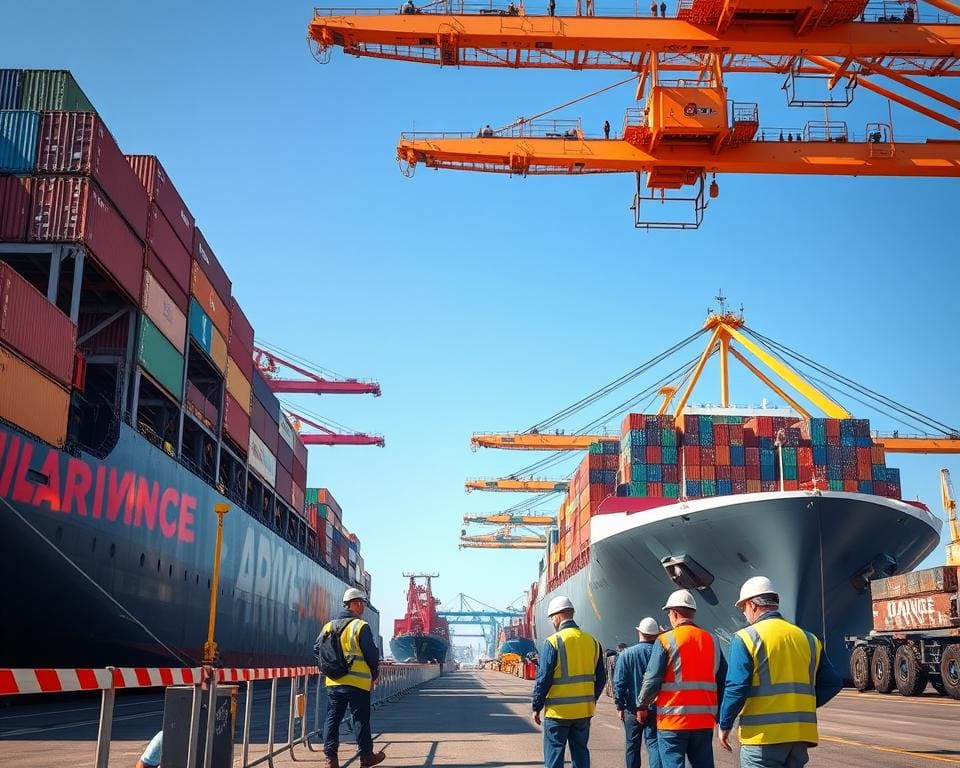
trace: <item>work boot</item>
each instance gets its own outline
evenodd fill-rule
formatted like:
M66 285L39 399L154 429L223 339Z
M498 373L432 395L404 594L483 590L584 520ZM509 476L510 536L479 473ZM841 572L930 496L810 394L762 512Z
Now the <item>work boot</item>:
M361 755L360 760L360 764L361 768L368 768L372 766L375 766L383 762L386 758L385 752L381 750L380 752L369 754L371 755Z
M325 755L325 761L324 768L340 768L339 762L338 755L332 755L334 756Z

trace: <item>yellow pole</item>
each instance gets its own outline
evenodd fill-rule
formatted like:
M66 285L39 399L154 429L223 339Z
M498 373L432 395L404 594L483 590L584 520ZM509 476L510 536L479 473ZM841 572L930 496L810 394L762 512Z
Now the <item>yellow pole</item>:
M207 665L215 662L217 651L217 645L214 640L217 600L219 588L220 565L223 533L224 517L228 512L230 508L229 504L219 503L213 508L218 518L214 565L211 589L207 639L204 645L203 656L203 664Z
M721 388L721 405L725 408L729 407L728 361L728 353L730 342L729 338L726 334L720 336L720 366Z

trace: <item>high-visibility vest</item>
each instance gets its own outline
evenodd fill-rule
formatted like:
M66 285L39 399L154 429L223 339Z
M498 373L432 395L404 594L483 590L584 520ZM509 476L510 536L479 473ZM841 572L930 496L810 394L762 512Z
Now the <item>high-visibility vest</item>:
M596 703L594 692L596 667L600 657L600 647L596 639L576 627L567 627L548 637L546 641L556 649L558 657L551 684L545 698L545 717L566 720L588 718L594 715Z
M326 687L348 685L362 690L370 691L372 687L372 679L370 667L365 660L359 642L360 633L367 624L363 619L352 619L340 634L340 641L344 656L348 660L353 657L348 674L339 678L326 678ZM330 621L323 627L322 633L330 630L334 622Z
M740 717L739 737L742 744L755 745L801 742L816 744L818 740L815 685L816 675L822 653L822 645L816 636L780 618L773 617L759 622L735 633L744 643L753 660L754 671L750 690Z
M720 648L716 636L692 624L684 624L668 632L661 634L658 640L666 651L668 660L661 688L657 696L657 728L667 730L684 730L713 729L716 723L718 700L716 680L721 658Z

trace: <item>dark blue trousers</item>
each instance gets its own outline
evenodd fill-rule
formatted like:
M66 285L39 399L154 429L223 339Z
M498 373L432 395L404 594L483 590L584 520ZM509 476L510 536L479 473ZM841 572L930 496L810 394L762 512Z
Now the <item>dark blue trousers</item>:
M323 731L324 753L328 758L336 755L339 747L339 732L342 721L349 708L353 725L353 730L361 756L373 755L373 746L370 721L371 709L371 693L352 686L342 685L327 688L327 708Z
M673 731L660 729L657 738L662 768L684 768L687 759L691 768L714 768L713 741L713 729L683 730Z
M543 718L543 732L544 760L545 768L563 768L566 745L569 744L572 768L590 768L590 758L588 746L591 718L568 720L548 718Z
M641 756L641 742L646 741L648 760L650 768L661 768L661 763L657 738L656 716L652 713L644 726L637 722L635 712L625 710L624 715L625 747L625 768L638 768L642 765Z

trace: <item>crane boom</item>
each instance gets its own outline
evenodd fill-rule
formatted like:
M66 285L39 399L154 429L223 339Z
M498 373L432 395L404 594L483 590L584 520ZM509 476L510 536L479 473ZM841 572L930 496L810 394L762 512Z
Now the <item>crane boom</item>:
M956 510L956 504L949 469L940 469L942 499L944 510L947 516L950 535L950 540L946 546L946 553L945 563L949 566L960 566L960 524L957 519Z
M300 433L300 422L320 430L319 434L300 434L301 439L305 445L324 445L328 446L339 445L375 445L381 447L385 446L384 438L379 435L370 435L362 433L338 433L300 414L289 412L294 421L293 426Z
M473 523L507 525L544 526L550 527L556 525L557 521L556 517L545 515L530 515L526 516L503 513L494 513L489 515L464 515L463 520L465 524Z
M345 394L366 394L381 395L380 385L376 382L353 379L326 379L305 368L261 347L254 347L254 362L264 374L271 391L278 393ZM278 378L277 374L282 366L304 376L305 380Z
M465 482L465 488L467 492L475 490L499 492L534 492L538 493L565 492L568 487L568 482L560 480L542 480L507 478L499 478L497 479L472 479Z
M587 69L642 71L651 52L667 51L671 55L662 66L666 70L689 68L689 56L710 53L723 55L726 72L786 74L796 59L807 54L834 58L837 63L858 57L903 75L928 76L960 76L960 24L905 24L874 21L835 24L799 34L797 16L763 17L762 11L719 32L716 27L680 19L603 16L511 16L433 13L401 14L368 8L345 15L341 9L317 9L307 32L322 51L337 45L347 54L449 66ZM814 3L782 1L776 5L810 6ZM860 13L850 4L849 22Z
M472 435L471 442L473 448L481 447L520 450L547 450L554 451L577 450L588 450L591 443L599 441L619 441L619 436L607 434L603 435L551 434L529 433L518 433L496 434L481 433Z

